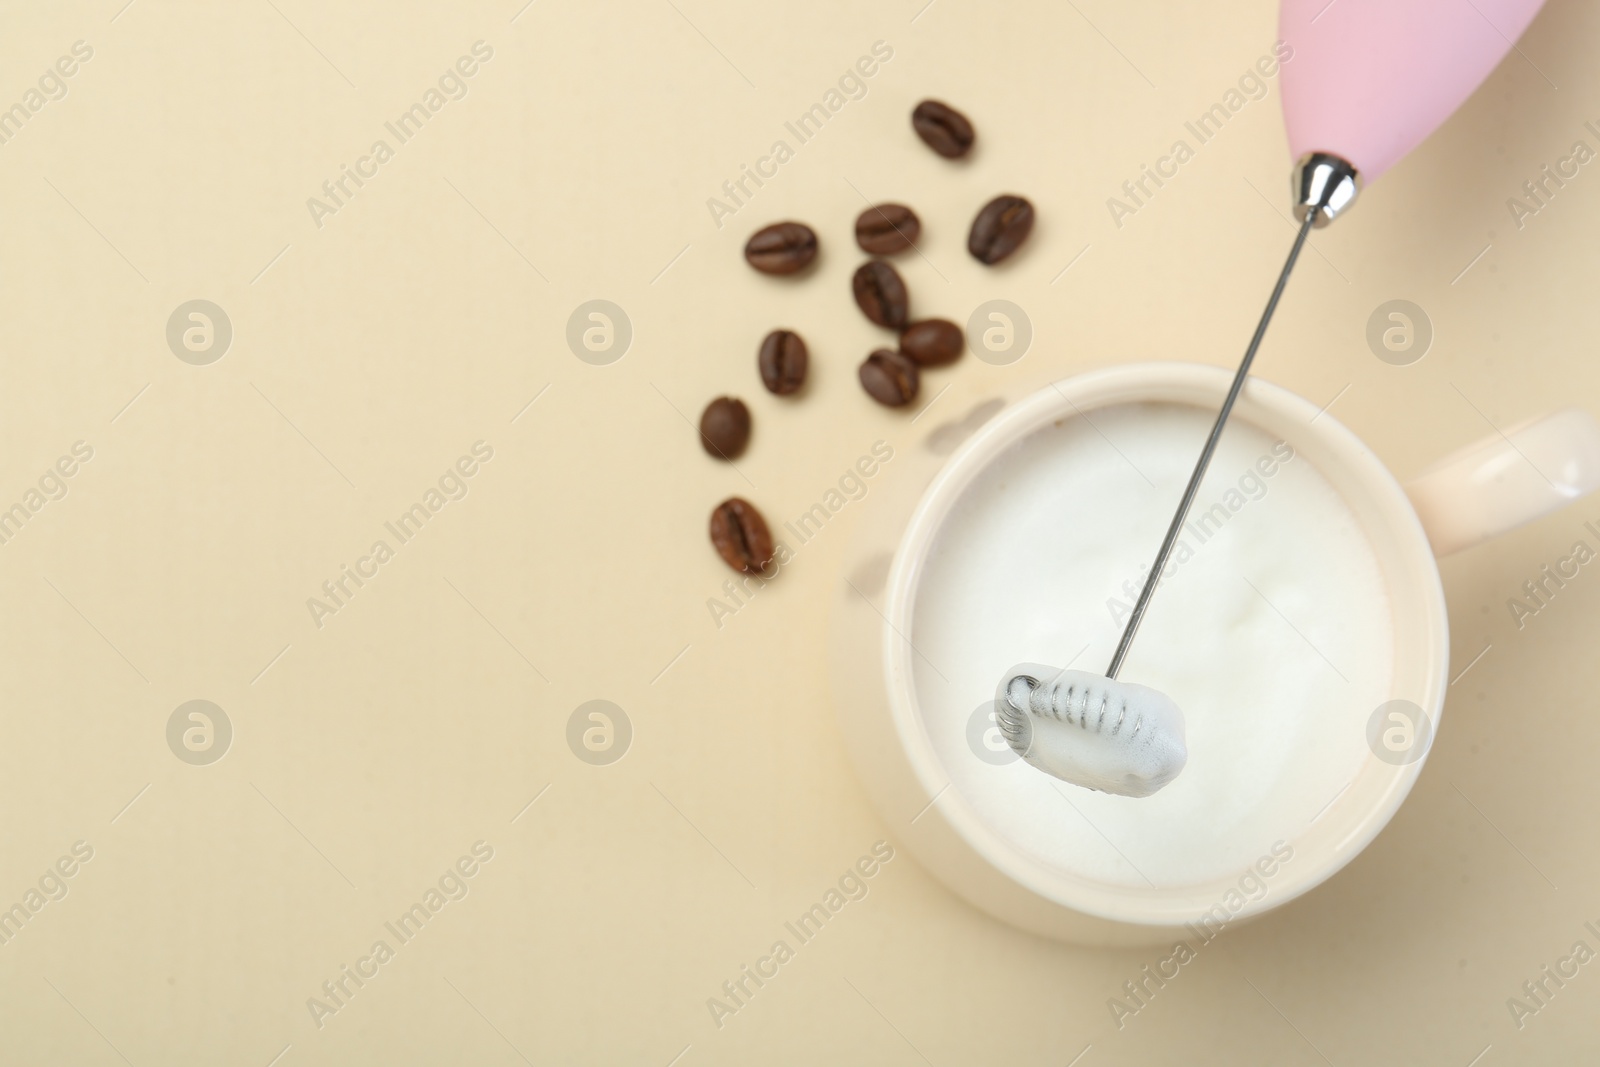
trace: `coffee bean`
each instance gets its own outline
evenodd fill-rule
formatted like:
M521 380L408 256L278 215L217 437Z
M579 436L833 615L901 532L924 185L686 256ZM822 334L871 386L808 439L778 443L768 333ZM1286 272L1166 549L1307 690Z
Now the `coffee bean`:
M877 349L859 366L858 375L864 390L874 399L887 406L896 407L910 403L917 396L919 385L918 365L901 353L887 349Z
M898 273L890 264L879 260L872 260L862 265L853 275L852 288L856 302L869 319L875 323L895 329L901 329L909 318L909 299L905 286Z
M724 396L714 400L705 408L700 421L701 442L706 451L715 458L731 460L738 457L745 450L751 431L751 418L747 406L738 399Z
M818 250L817 236L808 226L795 222L779 222L759 230L748 239L744 252L745 257L752 267L765 273L779 275L791 274L802 269L814 259Z
M970 151L975 139L975 131L969 120L961 113L941 102L929 99L918 104L912 115L912 124L919 137L937 153L948 158L958 158Z
M929 319L909 324L900 337L900 352L921 366L935 366L950 363L960 357L965 348L965 339L960 327L951 321L940 319Z
M774 543L766 521L754 505L739 497L733 497L724 501L712 511L710 523L710 536L713 546L724 561L737 572L756 574L765 571L774 555Z
M769 333L759 349L758 368L765 387L771 392L778 395L792 394L802 387L808 370L808 349L802 338L792 331L780 329Z
M1034 221L1034 212L1031 203L1022 197L1007 194L996 197L982 208L973 222L969 236L968 247L970 254L985 264L997 263L1013 253L1030 234Z
M857 243L864 251L876 255L886 255L896 253L914 245L920 235L920 220L910 208L896 203L885 203L868 208L856 219L855 232Z

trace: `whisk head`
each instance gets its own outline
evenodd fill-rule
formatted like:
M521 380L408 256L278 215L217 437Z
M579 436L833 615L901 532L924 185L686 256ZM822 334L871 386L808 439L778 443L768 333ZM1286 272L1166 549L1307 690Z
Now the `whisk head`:
M1117 681L1089 672L1023 664L1006 673L996 692L996 720L1009 745L1029 764L1057 778L1087 788L1129 797L1149 797L1177 777L1187 761L1183 712L1165 694L1148 687Z

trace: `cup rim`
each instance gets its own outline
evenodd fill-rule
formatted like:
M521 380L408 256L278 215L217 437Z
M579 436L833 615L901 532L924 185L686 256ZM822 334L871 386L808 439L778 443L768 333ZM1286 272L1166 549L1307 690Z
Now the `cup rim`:
M916 590L927 555L948 512L976 477L1010 446L1062 416L1124 403L1170 402L1217 409L1231 382L1232 372L1209 365L1161 361L1117 365L1051 381L998 414L958 448L923 492L898 542L888 579L881 653L892 727L920 789L962 841L1006 877L1049 902L1104 919L1141 926L1172 926L1192 920L1219 902L1229 879L1151 890L1094 882L1050 867L1020 851L988 826L950 783L916 707L912 647L904 635L911 633ZM1417 700L1437 732L1448 678L1448 619L1437 564L1421 522L1396 477L1355 434L1310 401L1285 388L1253 376L1247 380L1232 418L1253 422L1249 413L1263 411L1296 419L1340 457L1381 510L1395 546L1422 588L1409 611L1433 660L1417 673ZM1266 894L1230 911L1230 922L1275 908L1319 885L1366 848L1394 815L1421 773L1427 752L1413 762L1393 767L1370 757L1352 779L1377 785L1350 831L1308 859L1285 867ZM1351 823L1348 785L1327 809ZM1390 611L1401 611L1391 592Z

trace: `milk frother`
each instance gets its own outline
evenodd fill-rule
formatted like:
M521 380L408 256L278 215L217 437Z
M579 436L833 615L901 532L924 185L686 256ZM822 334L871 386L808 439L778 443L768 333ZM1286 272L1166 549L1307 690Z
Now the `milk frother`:
M1011 746L1035 767L1075 784L1130 796L1148 796L1176 777L1186 761L1182 713L1164 693L1116 680L1294 266L1312 229L1324 227L1351 206L1363 186L1375 180L1449 117L1510 50L1544 0L1280 0L1280 36L1293 50L1280 69L1283 108L1293 166L1291 190L1298 231L1104 675L1023 664L1008 672L997 690L996 720Z

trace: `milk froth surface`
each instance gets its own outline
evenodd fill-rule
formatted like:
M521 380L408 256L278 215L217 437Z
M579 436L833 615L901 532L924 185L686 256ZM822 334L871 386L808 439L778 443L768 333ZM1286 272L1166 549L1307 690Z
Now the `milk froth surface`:
M1160 689L1185 711L1189 764L1176 780L1148 799L1119 797L1076 788L1016 760L997 764L972 752L967 725L1006 669L1028 660L1103 672L1215 414L1166 403L1104 408L1031 434L998 459L964 492L934 542L913 606L914 680L926 729L957 790L983 820L1018 850L1060 871L1119 886L1181 886L1237 874L1280 839L1292 842L1349 782L1368 755L1363 730L1373 709L1393 696L1390 610L1378 563L1347 504L1306 458L1236 417L1224 434L1168 569L1121 672L1121 679ZM988 748L1006 751L995 731Z

